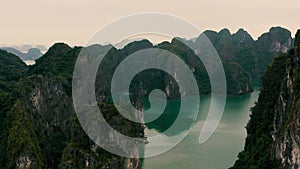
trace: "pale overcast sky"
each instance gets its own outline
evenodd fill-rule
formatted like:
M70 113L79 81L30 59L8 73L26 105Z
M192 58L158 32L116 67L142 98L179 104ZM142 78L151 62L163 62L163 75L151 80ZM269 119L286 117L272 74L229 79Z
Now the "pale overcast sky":
M238 28L244 28L255 38L264 32L267 32L271 26L280 26L290 29L294 35L300 21L300 4L299 0L250 0L245 1L241 0L106 0L25 0L0 0L1 4L0 9L1 20L0 35L0 44L15 44L19 45L26 44L31 44L33 45L40 44L48 46L56 42L61 41L74 45L82 45L99 29L112 21L124 16L142 12L161 12L171 14L185 19L196 26L201 30L209 29L218 31L223 28L229 28L232 33L236 32Z

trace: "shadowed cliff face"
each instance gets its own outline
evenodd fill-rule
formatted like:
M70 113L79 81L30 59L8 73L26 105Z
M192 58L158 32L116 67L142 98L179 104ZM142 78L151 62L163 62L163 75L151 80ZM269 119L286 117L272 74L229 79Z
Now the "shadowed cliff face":
M247 136L244 151L240 153L236 162L233 168L290 168L292 169L300 167L300 139L299 135L300 121L299 122L300 114L300 52L299 47L300 31L298 30L295 40L295 48L288 51L288 53L277 57L271 65L267 69L262 79L262 87L258 102L252 110L251 118L247 126Z
M10 90L1 88L0 92L6 92L2 96L7 93L13 96L7 96L9 104L1 104L1 116L3 116L1 126L1 162L1 168L13 168L24 169L39 168L43 169L48 168L72 168L76 169L81 168L119 168L136 169L141 167L141 161L138 157L138 144L134 147L127 147L125 142L119 147L121 151L127 151L132 152L134 158L124 158L110 153L97 146L89 138L82 129L77 119L74 109L70 92L71 90L71 81L74 63L80 48L72 49L64 44L56 44L41 58L38 60L36 65L30 67L28 71L24 64L20 61L21 64L20 69L16 69L16 78L13 73L10 79L5 78L2 84ZM113 106L107 103L101 103L103 111L108 115L107 120L113 125L117 125L122 132L129 135L136 136L144 129L140 124L130 124L119 116L121 116ZM117 141L114 136L106 139L107 145ZM0 59L1 63L8 60L1 55ZM18 64L6 63L13 66ZM10 75L7 71L4 75ZM17 56L12 55L18 60ZM7 108L3 107L7 105Z
M16 56L12 54L5 52L7 51L0 50L0 121L1 119L0 126L0 168L4 168L5 162L5 156L7 147L7 143L9 124L10 124L8 118L10 111L12 108L18 95L16 91L15 93L14 87L17 82L20 78L27 70L27 68L25 64Z
M273 142L272 149L272 158L279 159L281 166L289 168L300 168L300 130L299 132L300 124L299 120L300 116L300 67L299 63L300 55L300 51L299 49L300 45L299 41L300 37L300 31L298 31L296 35L295 42L295 49L289 50L289 58L288 63L286 69L286 76L283 82L282 82L280 95L278 99L277 106L275 111L274 124Z
M6 157L9 161L6 168L18 168L22 169L31 168L101 168L105 167L112 168L121 168L136 169L141 167L140 159L130 159L117 156L109 153L95 145L84 132L77 120L71 100L59 79L39 76L31 76L23 80L22 85L27 87L21 91L21 96L16 103L11 113L12 124L10 129L7 143L8 149ZM123 128L120 126L124 133L139 133L142 128L127 127ZM126 147L126 144L123 144L120 149L124 151L132 151L138 158L138 148L129 150L131 147ZM120 115L116 114L107 119L113 124L116 123L111 119L115 119ZM114 137L106 139L108 145L115 142ZM110 109L105 112L110 114L116 111L115 109ZM117 123L127 124L121 120ZM24 143L19 145L20 141Z
M7 57L0 57L1 70L0 75L0 89L1 99L6 102L0 108L2 120L1 127L0 163L2 168L106 168L126 168L131 169L140 168L142 161L137 158L123 158L112 154L96 146L83 131L77 119L72 102L71 89L73 70L77 57L81 50L86 48L78 47L72 48L64 43L56 43L42 57L37 60L35 65L27 67L16 56L12 56L18 61L12 61ZM124 58L138 50L154 47L171 51L185 61L193 71L200 89L201 93L210 93L209 79L203 65L192 50L174 38L171 43L167 42L154 46L146 40L131 43L122 49L112 48L103 61L102 70L97 71L96 94L97 100L104 110L106 119L113 126L122 133L137 137L142 137L144 128L139 124L133 124L124 119L110 103L109 91L110 83L109 83L115 69ZM142 91L133 96L147 95L155 87L160 88L167 93L168 98L175 98L179 96L173 93L178 89L173 78L159 71L153 70L137 75L131 86L133 91ZM232 61L224 62L225 73L228 82L228 94L244 94L252 91L249 76L238 63ZM249 43L253 40L242 29L232 43ZM137 157L138 145L128 148L124 142L119 150L132 152L132 157ZM223 30L221 43L225 43L231 36L228 30ZM225 44L220 44L225 53L233 52L227 49ZM105 139L108 145L115 141L113 137ZM94 45L88 48L96 50L104 46L99 45ZM135 105L142 105L137 98L132 98ZM7 51L1 54L8 55ZM141 86L139 81L143 82Z
M2 103L1 110L1 115L3 122L1 125L1 149L0 158L1 168L96 168L126 168L131 169L140 168L142 161L137 158L125 158L114 155L96 146L83 131L77 119L72 102L71 89L71 85L74 65L78 55L83 48L79 47L72 48L65 44L61 43L57 43L50 48L42 57L37 60L35 65L28 67L16 56L3 52L1 53L0 62L3 66L0 73L0 93L6 104ZM104 110L106 119L113 127L122 133L135 137L143 137L143 126L139 124L134 124L123 118L111 104L108 91L110 86L109 80L112 76L115 69L124 58L138 50L149 48L154 46L148 40L134 42L129 44L124 48L119 50L112 48L107 55L101 66L103 69L98 71L97 75L96 90L96 94L97 100ZM132 91L140 91L143 93L136 93L136 97L143 95L147 95L154 87L160 88L166 92L169 98L175 98L179 96L174 94L178 87L173 79L169 76L159 71L154 70L138 75L132 83L131 88ZM168 50L180 56L183 60L188 62L190 67L194 71L196 78L203 93L210 93L210 84L204 67L197 58L194 52L178 41L174 40L170 43L166 42L154 47ZM225 65L226 73L226 77L232 82L231 86L230 94L241 94L251 92L250 77L235 63L229 63ZM128 144L123 142L120 151L124 151L131 152L133 157L138 157L138 145L130 147L126 146ZM108 145L116 141L113 135L105 140ZM97 45L92 45L89 49L95 52L103 46ZM133 101L136 106L142 106L138 99L133 97ZM13 57L18 61L9 61ZM139 81L143 81L143 86L141 86Z
M241 66L243 70L250 74L252 79L257 79L261 78L264 72L268 65L272 63L274 57L281 53L287 52L292 46L292 40L290 31L280 27L272 27L269 31L261 35L258 40L254 40L245 30L239 29L235 34L230 34L229 30L224 29L219 32L209 31L205 31L204 33L210 40L218 52L223 62L229 61L237 63ZM197 40L193 43L197 43Z

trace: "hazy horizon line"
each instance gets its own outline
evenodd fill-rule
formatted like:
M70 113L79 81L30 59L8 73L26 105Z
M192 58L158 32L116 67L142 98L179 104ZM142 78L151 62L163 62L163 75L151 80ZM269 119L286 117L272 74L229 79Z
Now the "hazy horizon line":
M40 50L42 51L46 51L52 46L57 43L63 43L67 44L71 47L80 46L85 47L90 45L82 44L73 44L66 41L68 40L58 40L53 42L52 41L51 45L43 44L42 43L38 44L29 44L31 43L18 44L14 43L14 44L7 43L7 44L4 43L0 44L0 46L1 48L6 47L11 47L23 52L27 51L28 50L23 50L21 49L25 47L23 46L30 46L30 48L41 48L45 47L47 49L45 50ZM256 37L244 28L242 27L239 28L234 31L231 29L227 27L223 27L223 28L217 30L211 29L205 29L202 33L206 31L213 31L217 33L221 32L221 31L226 29L229 30L229 31L231 35L235 34L241 29L245 31L252 37L254 41L257 41L259 37L261 37L264 33L268 33L272 27L273 28L279 27L287 30L291 33L291 37L294 38L295 35L298 28L295 30L290 30L290 29L283 26L278 25L276 26L272 26L266 31L262 31L262 33ZM176 37L183 38L187 40L191 40L197 38L199 35L195 37L185 37L175 36L169 39L165 39L158 41L152 41L151 38L142 38L137 40L142 40L144 39L149 41L153 44L158 44L165 41L169 41ZM112 43L108 42L110 41L103 43L98 43L96 44L103 45L107 45ZM131 42L135 41L134 39L133 41L129 41L127 44ZM116 46L113 44L112 44L112 45ZM123 41L119 42L120 43Z

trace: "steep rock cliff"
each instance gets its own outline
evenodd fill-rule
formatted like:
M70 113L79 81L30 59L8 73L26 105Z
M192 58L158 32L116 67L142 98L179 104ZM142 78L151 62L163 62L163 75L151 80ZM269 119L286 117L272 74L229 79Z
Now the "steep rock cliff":
M15 99L11 101L11 109L3 112L8 116L1 121L5 125L1 136L1 168L15 168L20 169L43 168L72 168L76 169L85 168L117 168L136 169L141 168L142 161L138 158L138 144L135 148L123 146L120 147L121 150L133 152L135 158L124 158L110 153L97 146L89 138L82 129L77 119L72 102L72 98L70 93L72 73L74 65L77 55L81 48L71 48L64 44L55 44L43 57L38 60L36 65L30 67L28 71L24 71L23 77L14 85L12 94L16 94ZM104 108L104 116L109 115L107 119L111 125L123 124L125 125L118 125L118 129L124 133L133 136L141 136L140 133L143 129L142 125L129 123L120 117L115 108L107 103L101 103L106 105ZM117 141L113 137L107 139L107 145Z
M209 31L205 31L204 33L210 40L218 52L223 62L228 61L234 62L239 64L245 72L246 72L250 75L252 79L257 79L261 78L264 72L268 65L272 63L274 57L281 53L287 52L292 46L292 40L290 31L286 29L279 27L272 27L269 31L261 35L258 40L254 40L248 32L240 28L235 34L230 34L229 30L224 29L219 32ZM194 43L197 43L197 39L196 39Z
M273 140L271 157L279 160L281 168L299 168L300 166L300 120L299 122L300 114L300 65L299 66L300 53L299 46L300 48L300 43L298 42L300 38L300 31L297 31L296 38L295 49L289 51L289 60L286 69L286 76L282 84L281 89L276 108L275 112L274 123L274 133L272 134Z
M112 154L102 149L92 142L84 132L79 124L73 107L72 100L67 93L59 79L46 77L40 75L28 77L19 83L25 88L21 90L21 96L15 104L11 115L12 123L9 132L7 144L8 145L6 159L10 162L6 164L6 168L16 168L20 169L39 168L75 168L117 168L136 169L141 167L141 162L137 155L135 159L124 158ZM122 123L125 126L118 126L127 134L134 133L138 134L143 129L139 127L135 128L132 124L128 124L121 119L118 123ZM115 114L107 120L112 124L116 123L115 119L121 115ZM138 149L130 150L125 145L122 149L128 151L138 154ZM117 110L109 108L105 113L111 114ZM115 142L114 137L107 139L108 144ZM131 125L131 127L126 126Z
M285 168L292 169L300 168L300 143L299 132L300 124L299 120L300 116L300 66L299 62L300 52L299 48L300 30L298 30L295 40L295 48L290 50L287 54L283 54L275 59L275 60L267 69L262 79L262 86L260 95L257 103L252 110L251 118L247 126L247 136L244 151L239 154L239 158L236 162L233 168L276 168L281 169Z

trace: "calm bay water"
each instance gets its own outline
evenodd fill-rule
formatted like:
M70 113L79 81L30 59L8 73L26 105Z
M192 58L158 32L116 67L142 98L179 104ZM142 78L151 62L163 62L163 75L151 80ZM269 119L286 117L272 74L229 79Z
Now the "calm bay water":
M248 95L234 96L228 96L227 98L225 110L220 124L215 132L207 142L203 144L199 144L198 141L199 134L210 105L210 96L201 96L200 116L199 116L196 124L184 140L171 150L161 155L144 159L144 169L217 169L223 169L231 167L236 159L238 154L243 148L246 135L245 127L249 119L250 108L254 106L254 102L257 101L259 91L257 88L254 92ZM146 134L154 135L160 132L154 128L146 129ZM171 109L166 111L173 111ZM176 108L176 102L174 103Z

